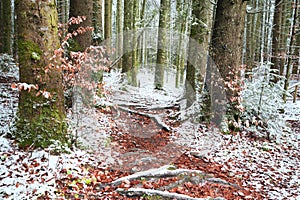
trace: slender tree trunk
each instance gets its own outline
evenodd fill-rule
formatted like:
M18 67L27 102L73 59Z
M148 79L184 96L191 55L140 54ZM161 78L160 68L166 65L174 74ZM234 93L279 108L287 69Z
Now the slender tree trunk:
M139 15L139 2L138 0L134 0L133 13L132 19L133 21L132 29L133 31L133 42L134 48L132 54L132 64L133 62L132 71L132 85L137 86L138 84L137 80L137 76L139 61L139 57L138 52L139 52L137 48L138 48L138 32L137 34L138 26L138 22L140 18Z
M103 19L102 14L103 14L102 10L103 4L102 5L102 0L93 0L93 10L92 25L94 29L94 33L95 35L93 43L93 45L98 45L102 42L104 38L103 27Z
M124 23L123 30L124 34L123 43L123 48L122 67L122 73L129 72L132 68L133 65L132 60L132 46L131 39L132 41L131 35L128 34L128 30L129 32L132 28L132 20L133 4L133 0L124 0Z
M186 61L185 57L186 53L186 45L183 40L184 37L187 33L187 28L188 22L187 24L188 19L190 16L190 12L189 0L181 0L177 0L176 3L177 20L175 25L178 29L179 37L178 41L177 52L175 61L176 71L176 87L179 87L180 77L181 76L183 76L184 70L184 66ZM182 80L183 82L183 77Z
M110 39L112 35L112 0L105 0L105 9L104 14L105 12L104 18L105 16L104 30L104 34L106 41L109 37Z
M0 53L5 53L12 54L12 28L13 28L11 12L11 0L1 0L0 3Z
M292 5L293 10L292 14L292 18L293 20L291 24L290 35L290 37L288 43L288 48L287 55L288 57L286 66L287 66L284 85L284 90L288 91L287 90L289 85L289 83L291 72L293 50L292 47L295 42L296 37L296 28L297 18L298 6L299 1L298 0L294 0L293 4ZM284 102L286 102L286 94L284 94L283 97Z
M167 27L168 29L168 24L170 21L170 1L166 0L161 0L160 5L159 26L158 35L157 54L157 58L155 72L155 88L157 89L161 89L163 88L164 78L164 71L168 61L167 48L168 48L167 41L168 34Z
M51 69L46 74L45 70L54 51L59 47L58 30L58 18L55 0L45 2L43 1L37 3L30 0L16 0L17 26L17 42L20 70L20 82L37 85L41 91L47 91L53 96L48 99L41 95L37 96L37 91L33 90L20 92L18 117L19 118L16 125L17 129L15 135L17 140L22 147L46 147L54 143L54 139L64 143L67 141L66 133L67 129L65 121L64 97L61 74L57 69Z
M282 9L282 5L283 1L281 0L276 0L275 3L274 22L273 28L272 47L272 57L271 61L273 64L271 68L271 69L275 69L279 71L277 72L274 73L278 75L279 75L280 67L280 63L279 65L280 59L280 37L281 33L280 32L282 24L281 17ZM275 82L279 81L278 80L276 77L272 80Z
M117 47L116 52L117 50L117 56L122 56L123 52L123 0L117 0L117 10L116 19L117 41ZM122 68L122 62L119 62L118 65L119 68Z
M143 31L140 41L140 50L139 54L140 58L139 57L140 61L140 64L143 66L147 65L146 64L146 53L147 55L145 40L145 36L146 36L144 32ZM145 22L144 24L145 17L146 1L147 0L143 0L141 9L140 20L141 24L141 28L145 28Z

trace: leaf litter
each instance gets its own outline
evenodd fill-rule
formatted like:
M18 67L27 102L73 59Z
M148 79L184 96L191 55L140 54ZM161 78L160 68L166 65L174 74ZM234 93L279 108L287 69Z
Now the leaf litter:
M103 151L98 152L90 151L93 147L83 150L74 148L70 154L53 155L47 150L24 151L19 149L14 142L4 137L9 128L8 124L16 110L16 92L9 89L8 84L1 84L1 111L1 122L7 123L1 126L0 149L0 199L146 199L145 195L158 190L167 194L156 193L160 195L181 194L192 198L257 199L300 199L300 183L299 132L300 128L299 117L300 104L288 104L287 115L283 116L289 123L291 128L296 134L287 130L283 135L279 143L260 138L248 132L239 132L228 135L217 134L214 128L188 122L176 125L176 120L170 120L170 113L176 113L176 107L163 109L158 111L149 109L149 113L161 115L163 121L172 127L172 131L161 130L154 121L147 117L132 113L123 112L110 106L105 109L95 111L97 123L95 125L100 130L95 137L105 133L105 137L101 139L102 146L96 145L93 149L102 147L107 148L106 155L116 154L112 157L112 163L106 162L107 157L103 158ZM161 163L151 159L159 157L171 162L171 167L164 172L165 176L148 177L144 174L150 169L138 167L148 162L151 168L158 168L167 163ZM203 171L202 175L193 171L174 176L169 175L170 171L183 169ZM162 103L151 94L152 100L164 105L175 104L176 95ZM153 91L142 92L135 90L136 94L129 96L140 104L139 97L141 93L148 94ZM136 134L142 134L141 130L155 130L150 137L141 137ZM143 113L148 106L155 106L144 101L141 109ZM139 173L143 174L139 177L134 179L128 178ZM123 181L118 184L113 184L113 182L123 177ZM85 141L89 143L95 139L88 136ZM126 123L136 124L128 129ZM140 111L136 106L132 107L128 108ZM180 150L178 154L173 152L176 148ZM132 129L139 132L131 134ZM127 191L133 192L131 197ZM166 154L153 156L157 153L162 154ZM115 83L119 83L114 78ZM215 135L210 138L211 134Z

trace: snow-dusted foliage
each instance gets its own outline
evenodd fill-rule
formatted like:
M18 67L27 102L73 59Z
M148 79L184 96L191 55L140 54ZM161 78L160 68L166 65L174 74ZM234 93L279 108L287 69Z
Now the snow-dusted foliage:
M0 54L0 77L12 77L15 79L13 80L18 80L19 76L18 70L17 69L16 71L17 67L12 56L7 54Z
M262 135L266 134L278 140L282 131L283 127L285 127L285 120L282 120L281 113L284 109L284 103L282 97L285 92L283 88L283 78L279 77L279 81L276 83L271 81L275 76L270 68L270 65L262 65L253 69L251 75L251 79L245 80L244 90L242 91L242 95L243 99L242 104L245 109L242 119L246 128L254 132L258 135Z

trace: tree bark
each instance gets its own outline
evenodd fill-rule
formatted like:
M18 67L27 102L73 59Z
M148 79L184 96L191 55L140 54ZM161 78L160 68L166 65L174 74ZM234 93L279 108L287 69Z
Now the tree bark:
M105 18L105 21L104 26L105 24L104 31L104 35L106 40L112 37L112 0L105 0L105 13L104 11L105 15L104 14Z
M164 71L168 61L167 49L168 47L167 43L168 31L167 32L169 21L170 23L170 1L166 0L161 0L160 5L159 26L158 35L157 54L157 58L155 72L155 88L157 89L161 89L163 88L164 78Z
M98 45L102 42L104 38L103 27L103 20L102 13L103 15L102 8L102 0L93 0L93 13L92 22L94 30L94 34L97 36L93 38L93 45Z
M131 39L132 41L131 35L128 34L128 30L129 32L132 28L132 20L133 4L133 0L124 0L124 22L123 31L124 35L123 46L123 50L122 69L122 73L129 72L132 68L133 65L132 60L132 48Z
M287 55L286 72L284 84L284 90L287 91L288 91L290 77L291 73L292 63L293 49L292 47L295 42L296 36L296 26L298 15L297 17L298 9L299 4L298 6L299 1L298 0L294 0L292 4L292 8L293 10L292 15L292 19L290 31L290 36L289 41L287 45ZM286 95L284 92L283 97L283 101L286 102Z
M272 47L272 56L271 61L273 64L271 68L271 69L275 69L279 71L273 74L275 74L279 75L280 65L279 66L280 58L280 34L281 34L280 32L282 24L281 17L282 9L282 5L283 1L281 0L276 0L275 3L274 22L273 28ZM279 78L275 78L271 81L277 82Z
M61 74L56 68L51 68L46 74L45 70L49 65L49 61L53 54L54 50L59 47L58 28L58 18L55 0L48 1L46 2L42 1L38 3L30 0L17 0L15 5L17 16L17 42L20 71L20 82L31 84L38 85L40 91L45 91L50 92L53 96L48 99L41 95L37 97L37 91L20 91L18 118L16 125L17 129L15 135L17 140L22 147L47 147L52 144L57 140L63 143L67 143L67 138L66 134L67 130L65 119L64 97Z
M13 24L12 24L11 5L11 0L1 0L0 3L0 53L5 53L12 54L12 28Z
M210 9L210 2L206 0L194 0L192 3L192 19L190 37L192 39L189 43L188 54L188 59L186 77L186 90L187 106L191 106L196 99L196 93L201 93L203 84L206 67L207 61L208 49L211 26L212 16L212 12ZM199 88L196 88L196 81L200 85ZM195 64L191 64L192 61Z
M211 44L210 55L216 66L219 71L220 75L224 82L226 94L226 97L228 101L228 107L227 114L237 120L236 118L239 114L239 111L236 106L238 105L239 97L239 82L241 74L240 75L242 60L243 36L245 23L244 22L246 11L246 2L242 0L223 0L217 2L216 14L214 26L212 34L212 39ZM212 94L212 101L214 101L214 94ZM217 81L216 79L211 81ZM218 117L224 117L223 115ZM211 91L212 93L215 91Z
M76 30L80 27L92 27L93 7L93 1L87 0L70 0L70 17L86 16L85 17L87 18L83 22L78 25L74 24L69 28L69 32L72 32ZM71 45L71 50L76 51L83 51L92 44L92 36L90 30L82 34L78 34L75 38L72 39L75 39L75 43Z
M116 52L118 57L121 56L122 56L123 52L123 0L117 0L117 10L116 19L117 41L116 40L117 44ZM118 62L118 68L122 69L122 62Z

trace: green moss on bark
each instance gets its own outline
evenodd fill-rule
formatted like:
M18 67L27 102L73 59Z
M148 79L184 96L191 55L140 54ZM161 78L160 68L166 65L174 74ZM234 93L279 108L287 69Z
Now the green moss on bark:
M16 130L13 135L18 142L20 146L24 148L28 147L37 148L45 148L56 142L54 141L60 141L61 144L68 144L67 128L67 124L65 120L62 116L64 116L61 110L55 106L55 99L50 100L43 97L42 96L36 97L35 92L31 92L23 91L22 97L25 103L21 105L23 110L19 110L18 115L18 119L16 123Z

